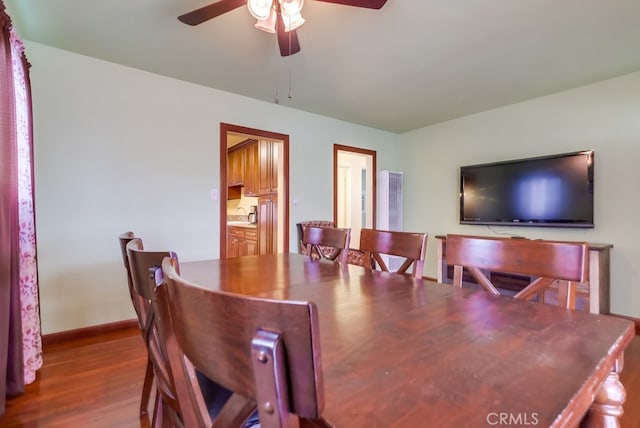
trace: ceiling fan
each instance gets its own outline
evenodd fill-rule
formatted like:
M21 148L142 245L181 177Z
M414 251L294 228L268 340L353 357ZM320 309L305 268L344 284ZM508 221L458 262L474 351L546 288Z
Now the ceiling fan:
M194 26L238 8L246 4L251 14L257 19L256 28L272 33L276 33L281 56L293 55L301 50L295 29L305 21L300 14L304 0L220 0L216 2L177 17L181 22ZM388 0L315 0L325 2L372 9L380 9Z

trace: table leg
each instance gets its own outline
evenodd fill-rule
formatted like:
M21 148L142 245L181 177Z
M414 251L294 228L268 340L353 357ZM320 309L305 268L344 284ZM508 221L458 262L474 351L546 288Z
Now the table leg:
M623 415L623 404L626 398L626 393L624 387L618 378L623 366L623 356L620 356L616 361L610 373L601 385L595 395L594 400L581 426L581 427L606 428L620 428L619 416Z

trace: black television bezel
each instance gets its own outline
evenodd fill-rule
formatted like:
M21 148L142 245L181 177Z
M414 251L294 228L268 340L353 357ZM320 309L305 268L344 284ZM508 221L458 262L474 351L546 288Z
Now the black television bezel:
M486 163L460 166L459 171L459 224L472 225L505 226L532 227L578 228L595 228L594 213L595 209L594 200L594 176L595 166L593 149L549 155L540 156ZM469 168L488 167L509 164L526 163L551 159L560 159L577 155L589 155L591 158L591 162L588 168L588 175L590 178L590 199L591 215L590 222L555 222L533 221L520 221L516 220L510 221L465 220L463 220L464 196L463 170Z

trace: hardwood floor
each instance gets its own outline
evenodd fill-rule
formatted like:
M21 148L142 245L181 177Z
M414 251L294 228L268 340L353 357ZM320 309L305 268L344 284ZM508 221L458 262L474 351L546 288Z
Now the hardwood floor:
M120 428L133 427L149 428L150 422L149 417L138 417L138 410L146 360L144 345L137 329L129 328L123 330L105 333L86 339L78 339L48 346L44 351L44 366L39 372L37 381L27 386L25 394L7 400L6 414L0 421L0 426L9 428L64 427ZM621 377L627 391L625 411L621 421L622 427L640 427L640 406L634 405L640 402L640 336L634 339L625 353L625 365Z
M122 330L104 333L90 338L73 340L48 346L43 351L44 366L39 370L37 381L26 387L25 394L8 399L5 416L0 422L0 427L78 427L110 428L117 427L150 427L149 417L139 418L140 395L146 364L146 351L140 334L136 327Z

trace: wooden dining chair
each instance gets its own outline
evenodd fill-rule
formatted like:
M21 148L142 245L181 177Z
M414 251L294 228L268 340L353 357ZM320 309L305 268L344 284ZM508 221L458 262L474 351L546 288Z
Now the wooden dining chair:
M403 262L395 273L406 274L409 268L412 267L411 273L412 277L421 278L423 273L427 239L427 233L416 233L367 229L362 229L360 236L360 250L364 252L363 262L365 268L376 269L376 265L381 271L389 271L389 268L383 258L383 255L394 256L404 258Z
M166 349L161 332L157 327L157 314L153 304L154 288L150 286L149 277L149 269L154 266L159 267L166 256L177 261L176 254L169 252L144 251L142 239L135 238L126 243L126 250L131 276L135 300L140 312L139 318L141 322L144 341L147 349L148 360L152 363L153 375L156 386L156 396L152 421L152 427L180 426L182 422L180 408L170 367L166 355Z
M141 309L139 306L139 301L134 290L126 247L129 242L135 238L134 232L129 231L119 235L119 241L123 262L127 276L128 288L132 304L136 314L139 328L144 337L143 328L144 330L144 324L141 317ZM141 396L140 408L139 415L146 415L148 412L148 407L151 396L153 384L153 365L150 359L148 357L146 367Z
M577 283L586 281L588 274L588 244L584 242L570 242L456 235L447 235L446 244L446 264L454 266L453 284L461 288L463 281L463 270L466 269L483 289L493 294L502 294L485 272L497 272L524 275L534 277L533 281L513 297L520 299L531 299L537 296L539 301L544 301L544 292L554 283L558 285L557 298L557 305L575 310L575 303Z
M364 266L364 253L362 250L353 248L349 248L347 251L347 263L350 264L358 266Z
M302 242L305 248L305 254L309 256L312 260L323 259L340 262L343 266L347 264L347 255L350 243L350 228L343 228L321 227L309 226L304 229ZM333 249L333 251L326 251L327 247Z
M306 254L306 247L303 242L304 230L308 227L322 227L333 228L337 226L333 221L323 220L312 220L310 221L306 221L300 222L296 224L298 233L299 251L300 254ZM321 247L322 251L328 254L332 254L334 250L331 248L327 248Z
M297 427L300 419L307 418L311 421L320 421L324 403L317 308L313 302L272 300L211 290L190 283L179 276L174 259L164 258L161 272L156 270L157 279L156 296L163 327L170 330L166 333L169 359L181 400L185 427L238 427L249 417L257 404L259 412L259 423L262 428L281 427ZM231 396L214 416L207 410L199 383L195 381L194 367L211 380L232 392Z

